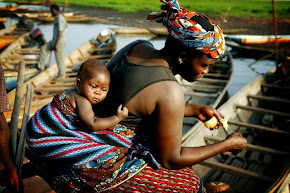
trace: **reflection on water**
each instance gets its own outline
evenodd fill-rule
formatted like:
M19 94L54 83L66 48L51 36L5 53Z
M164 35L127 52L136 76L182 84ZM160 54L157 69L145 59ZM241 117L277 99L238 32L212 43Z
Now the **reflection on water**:
M243 87L255 79L262 74L266 73L273 69L275 66L275 61L270 60L266 60L260 61L254 64L251 68L248 66L256 61L256 59L248 58L234 58L234 72L233 79L228 91L230 95L231 96L232 96Z
M275 62L270 60L265 60L255 63L251 68L248 66L256 61L256 59L250 58L234 58L234 75L232 83L229 88L229 92L230 96L231 96L241 89L244 86L248 83L252 81L260 75L260 73L265 73L274 68L275 66ZM89 40L94 37L103 30L108 29L113 33L115 33L109 28L121 28L121 26L113 25L99 24L95 23L91 24L77 24L69 23L65 34L66 36L67 42L65 50L65 56ZM117 51L129 43L133 41L138 39L142 39L151 41L155 48L160 49L164 46L165 38L153 38L149 35L116 35ZM52 24L36 24L36 27L39 27L42 31L46 40L48 41L52 39L52 34L53 28ZM16 22L18 21L14 19L8 19L7 26L13 21ZM56 63L53 55L52 64Z

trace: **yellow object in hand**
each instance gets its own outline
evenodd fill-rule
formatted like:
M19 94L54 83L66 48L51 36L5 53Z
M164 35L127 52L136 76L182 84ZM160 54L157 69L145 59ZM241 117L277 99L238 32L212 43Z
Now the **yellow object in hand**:
M205 127L210 128L214 128L218 123L218 121L214 115L211 119L205 122L204 123Z
M228 128L228 126L227 119L225 118L220 121L223 125L224 129L227 130Z
M212 129L215 128L218 124L219 122L215 116L214 115L211 119L205 122L204 123L205 127L210 128L208 129ZM227 130L228 129L228 125L227 120L225 117L224 119L220 120L220 123L222 123L224 128Z

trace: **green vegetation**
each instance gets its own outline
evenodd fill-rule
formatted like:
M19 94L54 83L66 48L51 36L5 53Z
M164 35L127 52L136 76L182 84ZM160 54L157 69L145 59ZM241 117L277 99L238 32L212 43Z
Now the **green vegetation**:
M204 0L200 1L190 0L179 0L180 5L188 9L189 10L193 10L205 13L207 15L213 16L234 17L261 17L263 18L272 17L272 0ZM92 6L96 7L109 8L117 10L120 12L134 12L143 11L147 12L156 11L160 10L160 6L163 4L157 0L95 0L68 0L68 4L73 5ZM277 17L290 18L290 5L289 0L276 0L275 4L276 8L276 13ZM55 3L63 3L65 0L51 0ZM11 2L15 2L15 0L5 0ZM24 0L18 0L21 1L26 1Z

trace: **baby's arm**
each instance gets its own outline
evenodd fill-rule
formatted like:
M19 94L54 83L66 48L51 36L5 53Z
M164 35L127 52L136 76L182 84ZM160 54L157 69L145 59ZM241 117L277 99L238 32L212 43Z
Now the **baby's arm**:
M128 116L128 110L125 106L122 111L122 105L119 106L116 115L104 118L96 117L95 116L91 103L86 99L82 97L81 97L76 100L77 109L77 113L79 117L88 127L94 131L98 131L106 129L111 127L115 125Z

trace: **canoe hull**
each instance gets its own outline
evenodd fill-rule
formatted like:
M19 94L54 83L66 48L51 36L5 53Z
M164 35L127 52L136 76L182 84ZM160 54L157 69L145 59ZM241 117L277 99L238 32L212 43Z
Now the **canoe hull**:
M202 178L205 183L214 181L223 182L230 185L232 190L237 193L254 192L269 192L268 190L272 188L289 167L289 161L290 149L286 139L290 137L289 125L287 129L287 121L290 117L289 107L290 108L289 94L290 86L278 86L277 88L289 89L283 91L271 90L272 86L264 87L268 84L263 77L260 77L242 89L235 95L222 105L218 110L228 119L229 127L227 131L222 128L212 131L208 130L201 122L194 133L184 141L183 146L201 146L217 142L226 138L228 134L235 132L243 135L248 140L247 150L239 153L227 153L213 157L197 165L192 167Z

